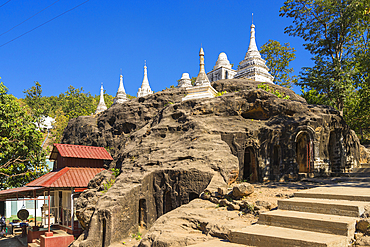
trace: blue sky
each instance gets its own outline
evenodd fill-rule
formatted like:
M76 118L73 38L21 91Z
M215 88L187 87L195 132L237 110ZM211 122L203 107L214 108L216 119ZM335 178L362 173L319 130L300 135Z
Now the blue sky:
M78 88L83 87L84 91L94 95L99 93L101 81L107 93L115 96L119 82L120 69L124 77L124 85L127 93L135 96L143 78L144 59L147 61L149 82L152 90L159 91L171 85L176 85L183 72L188 72L192 76L197 76L199 69L199 51L201 44L205 52L205 67L207 72L213 68L220 52L225 52L235 68L244 57L249 44L250 28L253 12L256 29L256 40L258 48L270 39L277 40L282 43L289 42L296 50L296 60L291 64L297 74L303 67L312 65L309 53L302 47L303 39L290 37L284 33L284 28L291 24L292 20L279 16L279 10L285 1L280 0L240 1L231 0L157 1L90 0L90 1L0 48L0 79L8 88L10 93L19 98L24 96L23 91L34 85L34 81L40 81L44 96L58 95L68 90L69 85ZM21 0L0 0L0 35L55 2L57 0L39 0L35 1ZM0 46L87 0L60 0L50 7L23 24L0 36ZM295 92L299 92L299 88L294 88Z

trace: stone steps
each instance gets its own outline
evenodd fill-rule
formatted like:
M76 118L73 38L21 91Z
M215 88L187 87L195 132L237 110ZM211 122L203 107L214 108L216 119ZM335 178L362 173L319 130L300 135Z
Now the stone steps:
M344 186L322 187L317 187L312 189L301 191L294 193L295 198L296 197L313 198L322 199L344 200L355 201L365 201L370 202L370 189L363 187L357 187L353 186Z
M340 177L350 177L355 178L353 177L360 178L369 178L370 176L370 168L369 164L364 164L364 166L358 168L354 168L350 171L352 172L344 173L340 173Z
M233 230L230 234L230 241L234 243L242 244L250 246L258 246L262 247L273 246L324 246L343 247L348 246L350 239L354 237L356 219L364 210L364 206L370 203L370 188L368 185L348 184L348 186L319 187L294 193L296 197L278 201L278 210L262 213L257 224L238 230Z
M257 224L238 230L232 231L230 235L230 241L234 243L256 246L263 247L270 247L272 246L277 247L298 246L321 247L342 247L347 246L347 238L344 236L307 231L300 230L280 227L261 225Z
M360 217L364 212L364 207L370 203L366 202L362 202L343 200L338 200L318 199L312 198L294 197L289 199L282 199L278 201L278 208L281 210L286 210L315 213L336 215L352 217Z
M192 247L244 247L247 245L241 244L231 243L230 241L218 239L217 240L213 240L197 244L193 245L189 245Z
M354 218L350 217L334 215L320 214L304 212L281 210L275 210L260 214L258 224L261 225L266 225L273 226L282 227L301 230L308 231L325 233L345 236L350 237L354 235L356 222Z
M361 163L361 168L370 168L370 163L363 163L362 165Z
M28 243L28 247L40 247L40 244L36 243Z

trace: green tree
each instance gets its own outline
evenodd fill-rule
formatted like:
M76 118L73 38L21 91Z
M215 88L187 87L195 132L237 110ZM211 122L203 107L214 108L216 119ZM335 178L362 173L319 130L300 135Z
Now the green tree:
M11 187L17 187L22 186L40 176L44 174L47 169L45 162L45 152L41 149L42 139L42 135L35 125L36 119L28 114L25 109L21 108L17 100L14 96L8 94L7 89L1 81L0 86L0 148L0 188L5 189Z
M297 36L303 38L305 42L304 47L313 55L314 67L305 67L301 73L301 79L297 84L308 90L313 89L327 97L328 101L333 106L343 113L346 101L351 98L351 95L355 88L354 78L359 71L356 66L356 53L354 48L363 34L363 32L359 32L362 21L361 14L366 6L367 0L286 0L284 5L280 10L280 15L288 17L293 19L293 24L286 28L284 32L292 36Z
M280 42L274 40L270 40L261 47L260 51L262 58L266 60L266 64L269 69L271 74L274 78L274 83L289 88L298 81L297 76L290 76L290 74L294 72L294 68L289 68L289 63L295 59L295 54L296 50L291 47L289 43L285 43L284 45L281 45Z
M41 85L40 83L36 81L34 86L22 92L25 94L24 102L29 106L31 110L31 114L36 118L36 121L39 128L41 124L41 118L43 115L47 115L43 106L42 92Z

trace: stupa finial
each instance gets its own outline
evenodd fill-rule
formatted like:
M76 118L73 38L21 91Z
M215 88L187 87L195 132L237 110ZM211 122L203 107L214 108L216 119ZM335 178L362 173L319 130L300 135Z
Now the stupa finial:
M144 76L141 87L139 89L137 95L137 97L141 97L145 96L149 94L153 94L153 92L150 87L149 84L148 76L147 75L147 71L146 60L144 60Z
M104 93L103 82L101 82L100 97L99 103L95 112L95 114L97 114L106 110L107 110L107 108L105 104L104 97Z

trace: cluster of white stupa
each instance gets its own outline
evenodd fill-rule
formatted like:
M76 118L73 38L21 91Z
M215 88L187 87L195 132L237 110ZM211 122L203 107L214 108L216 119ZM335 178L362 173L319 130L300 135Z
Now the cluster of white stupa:
M143 97L150 94L154 94L150 87L148 78L147 73L147 69L146 62L145 60L144 71L144 75L141 87L138 90L137 97ZM114 99L113 105L117 104L121 104L127 101L128 101L128 99L124 88L123 81L123 76L121 73L120 78L120 80L119 87L117 91L116 96ZM103 85L101 85L100 96L100 100L96 110L95 113L96 114L100 113L106 110L107 110L106 104L105 103L103 93L104 95L104 90Z
M251 27L249 48L243 60L240 62L237 70L232 69L232 66L229 61L226 54L222 52L219 54L217 62L212 71L205 73L204 54L203 48L201 48L199 53L200 61L200 68L199 73L195 81L194 85L192 85L190 77L188 73L183 73L177 87L186 89L187 93L185 97L181 100L186 100L202 98L211 98L216 96L217 92L211 85L211 82L223 79L243 78L263 82L273 83L274 77L268 72L268 68L266 65L266 61L262 59L257 47L255 37L255 26L253 23ZM153 93L150 87L147 72L147 68L145 63L144 70L144 76L142 84L137 93L137 97L143 97ZM123 84L123 76L120 74L120 84L116 96L114 100L114 104L121 104L128 100L125 91ZM99 113L107 109L103 96L103 86L101 86L100 101L95 114Z

